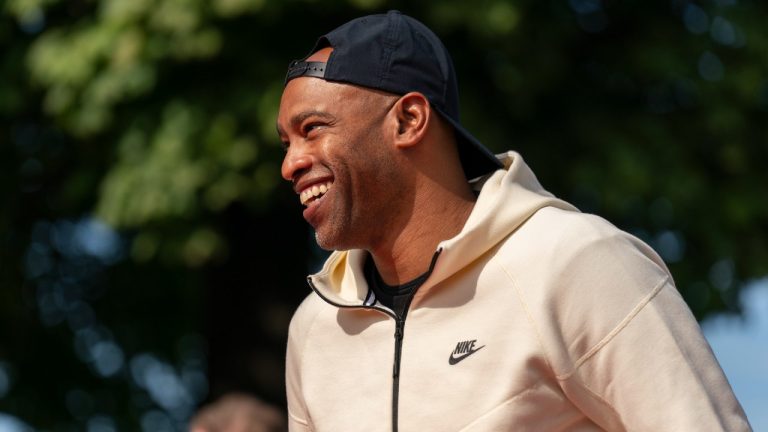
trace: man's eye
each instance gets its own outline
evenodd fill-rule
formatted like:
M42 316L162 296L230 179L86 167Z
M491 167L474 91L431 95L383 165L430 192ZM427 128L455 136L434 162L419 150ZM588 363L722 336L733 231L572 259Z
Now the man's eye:
M323 124L319 123L314 122L316 123L307 123L303 128L303 133L305 136L307 135L318 128L322 126L322 125Z

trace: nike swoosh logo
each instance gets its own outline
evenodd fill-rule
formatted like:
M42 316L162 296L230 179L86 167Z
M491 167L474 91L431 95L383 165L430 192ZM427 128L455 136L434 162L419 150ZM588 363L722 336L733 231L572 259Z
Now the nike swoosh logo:
M471 355L475 353L485 347L485 345L483 345L483 346L459 355L455 355L453 352L450 356L448 362L450 365L454 365L465 359Z

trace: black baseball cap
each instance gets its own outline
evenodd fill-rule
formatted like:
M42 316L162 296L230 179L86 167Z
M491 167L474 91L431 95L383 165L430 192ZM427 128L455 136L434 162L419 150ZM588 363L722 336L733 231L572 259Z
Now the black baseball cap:
M290 63L285 83L300 76L310 76L337 82L349 83L400 95L413 91L424 94L434 109L454 127L459 155L466 177L472 179L494 171L502 166L499 160L461 125L459 118L459 101L456 74L449 53L438 37L422 23L397 11L390 11L385 14L370 15L354 19L320 37L308 56ZM327 62L306 62L306 58L326 46L334 48Z

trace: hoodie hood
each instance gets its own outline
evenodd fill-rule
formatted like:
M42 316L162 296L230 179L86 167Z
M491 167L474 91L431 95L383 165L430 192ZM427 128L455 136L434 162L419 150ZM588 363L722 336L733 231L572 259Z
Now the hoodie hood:
M503 163L503 168L471 182L474 189L479 191L478 199L468 219L459 234L440 243L438 247L440 254L432 273L418 294L423 295L425 290L461 270L510 235L538 210L544 207L555 207L566 210L578 211L574 206L555 197L541 186L534 174L518 153L511 151L496 156ZM371 301L369 290L363 273L363 266L368 252L360 250L334 251L326 262L321 271L308 278L311 286L325 300L342 307L369 306Z

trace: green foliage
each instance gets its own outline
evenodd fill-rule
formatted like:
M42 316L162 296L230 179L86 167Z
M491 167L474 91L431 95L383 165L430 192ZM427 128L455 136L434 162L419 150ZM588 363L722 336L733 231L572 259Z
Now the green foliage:
M282 340L289 312L306 290L301 279L310 251L302 222L285 216L298 210L283 203L295 199L280 186L281 153L274 126L286 63L305 54L318 35L353 16L396 7L423 20L441 36L453 55L460 79L464 124L493 150L519 149L549 190L649 241L670 265L679 288L698 317L739 309L738 293L745 282L768 274L768 177L763 166L768 158L768 135L764 126L768 104L768 34L763 30L766 6L759 2L734 1L606 2L583 0L396 1L134 0L8 0L0 6L0 286L0 373L11 377L11 389L0 395L0 410L20 417L34 426L54 430L81 429L100 414L112 418L122 430L146 429L164 418L183 425L183 411L173 414L129 369L150 354L181 371L194 372L201 348L188 348L205 330L200 319L206 296L233 296L234 285L257 292L248 301L267 319L244 326L271 345L241 362L269 366L233 378L279 402ZM100 374L93 360L73 348L83 328L109 329L99 340L121 346L126 365L113 375ZM68 250L62 233L96 229L91 216L120 231L114 257L104 262L103 252ZM74 309L87 306L95 319L83 325ZM227 390L212 366L211 392ZM67 309L45 309L63 291ZM227 320L218 308L210 320ZM56 357L53 368L41 360Z

